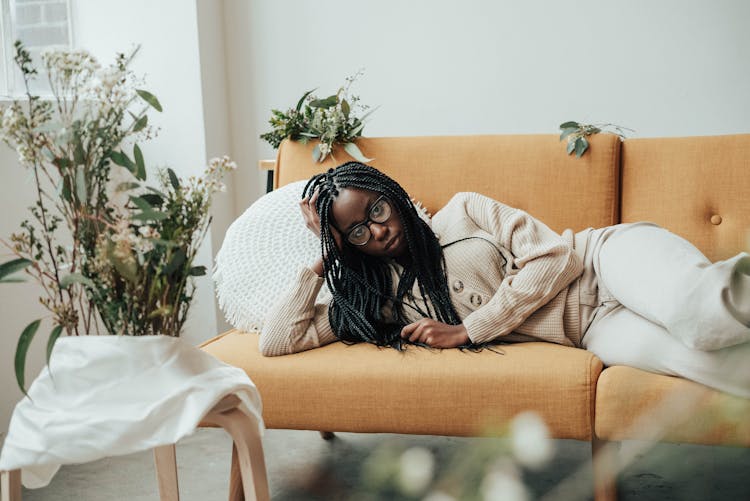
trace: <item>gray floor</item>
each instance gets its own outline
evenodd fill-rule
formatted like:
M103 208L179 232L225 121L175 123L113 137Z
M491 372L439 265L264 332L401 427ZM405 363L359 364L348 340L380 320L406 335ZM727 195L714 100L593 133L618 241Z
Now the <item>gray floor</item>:
M378 434L370 435L341 433L331 442L323 441L316 431L267 430L264 445L272 499L281 501L304 500L394 499L396 495L386 489L371 491L368 496L363 493L363 472L374 451L416 445L428 448L435 454L439 475L447 474L446 469L455 467L453 462L489 439ZM668 444L659 444L654 448L639 454L637 460L623 472L620 482L620 500L750 500L750 449ZM158 495L151 453L141 453L84 464L63 467L47 488L23 491L24 501L53 500L95 501L120 500L158 500ZM178 443L177 450L181 500L186 501L226 500L231 442L222 430L202 429ZM523 471L523 477L533 499L591 500L590 447L588 443L558 439L554 459L539 472ZM640 447L640 443L623 443L624 448Z

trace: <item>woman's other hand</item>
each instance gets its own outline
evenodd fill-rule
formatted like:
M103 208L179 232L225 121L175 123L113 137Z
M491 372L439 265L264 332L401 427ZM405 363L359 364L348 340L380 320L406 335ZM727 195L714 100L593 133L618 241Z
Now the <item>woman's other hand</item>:
M418 342L437 348L453 348L471 343L467 332L463 324L453 325L446 324L429 318L424 318L407 325L402 330L401 335L402 339L407 340L413 343Z

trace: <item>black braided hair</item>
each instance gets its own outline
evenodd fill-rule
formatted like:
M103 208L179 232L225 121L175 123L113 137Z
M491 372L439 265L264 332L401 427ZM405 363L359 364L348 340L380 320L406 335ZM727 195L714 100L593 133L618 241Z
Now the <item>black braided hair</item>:
M434 310L425 302L427 311L420 311L423 315L447 324L456 325L462 323L451 301L446 277L443 251L437 238L426 222L420 218L409 196L397 182L373 167L357 162L348 162L326 172L313 176L305 186L302 197L312 196L315 190L319 191L316 208L320 218L321 238L325 278L333 297L329 310L329 320L335 334L340 340L348 344L367 342L380 346L388 346L401 350L407 342L400 337L401 328L408 323L404 313L404 295L410 292L416 280L422 297L429 298ZM393 293L389 261L385 258L367 255L357 250L344 239L342 251L337 248L330 228L332 204L342 188L356 188L372 191L386 196L401 221L408 251L395 295ZM391 319L383 318L382 309L389 303L395 317Z

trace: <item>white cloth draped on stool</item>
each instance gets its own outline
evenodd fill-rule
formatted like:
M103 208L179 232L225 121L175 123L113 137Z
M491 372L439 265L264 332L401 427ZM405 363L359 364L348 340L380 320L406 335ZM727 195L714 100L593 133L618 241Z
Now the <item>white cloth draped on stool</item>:
M225 396L235 393L241 402L238 408L257 421L260 434L263 428L261 399L256 387L243 370L228 365L181 340L166 336L84 336L63 338L57 341L50 363L33 383L28 393L15 407L0 459L0 471L22 469L22 482L28 489L46 486L62 464L84 463L109 456L122 455L174 443L193 432L204 416Z

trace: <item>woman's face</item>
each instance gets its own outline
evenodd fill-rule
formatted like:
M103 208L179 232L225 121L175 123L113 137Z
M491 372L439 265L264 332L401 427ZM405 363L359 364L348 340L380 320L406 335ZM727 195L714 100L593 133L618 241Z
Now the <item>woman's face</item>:
M342 235L343 240L348 240L351 245L358 250L368 255L382 257L397 258L405 255L407 246L401 221L392 202L377 192L353 188L344 188L339 190L339 194L332 204L332 214L335 227L334 232L337 228ZM354 245L351 240L358 242L367 241L362 245ZM369 229L369 239L366 238Z

